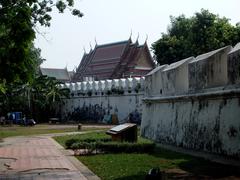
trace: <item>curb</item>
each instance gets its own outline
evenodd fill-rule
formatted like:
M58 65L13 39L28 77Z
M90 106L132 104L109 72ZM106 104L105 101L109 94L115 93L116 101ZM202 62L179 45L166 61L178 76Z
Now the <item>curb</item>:
M48 138L51 139L53 141L57 148L77 169L89 180L99 180L101 179L90 170L82 163L75 157L74 156L74 152L71 150L66 150L63 146L58 143L51 137Z

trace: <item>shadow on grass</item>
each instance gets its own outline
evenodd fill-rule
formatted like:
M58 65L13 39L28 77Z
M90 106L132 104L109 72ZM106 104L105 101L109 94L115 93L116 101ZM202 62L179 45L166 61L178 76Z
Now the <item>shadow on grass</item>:
M232 176L236 177L240 177L240 168L238 167L233 166L229 165L225 165L208 161L203 159L197 158L198 159L193 159L179 164L179 168L180 168L191 173L195 175L199 175L206 176L214 178L224 178Z
M119 178L114 179L116 180L145 180L146 173L144 172L139 172L139 173L134 175L121 177Z
M158 158L163 158L175 162L179 168L196 176L201 176L215 178L225 178L230 176L239 177L240 177L240 167L233 166L229 165L226 165L209 161L202 158L199 158L168 150L163 149L159 147L156 147L153 154L152 155ZM182 161L176 162L178 161L179 160L184 160Z

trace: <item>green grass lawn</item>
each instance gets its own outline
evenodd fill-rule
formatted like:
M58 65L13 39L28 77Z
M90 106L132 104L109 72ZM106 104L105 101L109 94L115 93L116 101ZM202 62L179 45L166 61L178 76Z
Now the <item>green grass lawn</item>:
M154 153L150 154L108 154L89 156L77 156L77 158L87 166L102 179L107 180L123 180L127 179L132 180L134 179L139 180L144 179L148 171L152 168L159 167L161 170L176 169L192 174L197 177L223 178L236 175L234 176L240 177L240 173L239 169L231 166L228 166L215 163L199 158L194 157L170 151L159 148L156 148Z
M134 179L139 180L144 179L146 175L150 168L158 167L162 170L169 171L167 170L176 169L187 174L192 174L196 177L201 179L205 177L216 178L222 178L231 176L235 176L240 177L240 169L230 166L223 165L211 162L206 160L175 152L156 147L151 154L142 153L138 154L134 153L128 154L129 153L115 154L102 154L86 156L77 156L77 158L87 166L91 170L103 180L123 180L127 179L132 180ZM72 138L79 138L83 139L88 138L103 138L108 137L104 132L97 133L89 133L80 135L68 136L54 137L60 144L64 145L67 139ZM145 141L142 137L140 141Z
M31 127L27 127L15 125L11 126L0 126L0 142L2 138L3 138L15 136L25 136L43 134L61 133L68 132L73 132L77 131L77 125L54 125L42 124L38 124L38 125ZM100 127L83 126L81 130L82 131L88 131L101 130L105 130L106 128L99 126Z
M7 127L0 127L0 139L3 138L15 136L26 136L31 135L44 134L59 133L68 132L72 132L77 130L77 128L69 127L71 128L49 128L48 130L49 125L44 125L46 126L41 125L39 126L37 125L33 127L25 127L19 126L13 125L15 126Z

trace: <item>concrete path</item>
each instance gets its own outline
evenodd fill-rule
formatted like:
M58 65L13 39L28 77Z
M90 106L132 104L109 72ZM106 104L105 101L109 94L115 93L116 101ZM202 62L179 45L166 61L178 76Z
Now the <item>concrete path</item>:
M0 179L19 180L19 179L28 180L64 180L71 180L100 179L93 174L93 173L74 157L71 151L66 150L52 139L50 136L42 135L39 136L23 137L6 138L3 143L0 143Z

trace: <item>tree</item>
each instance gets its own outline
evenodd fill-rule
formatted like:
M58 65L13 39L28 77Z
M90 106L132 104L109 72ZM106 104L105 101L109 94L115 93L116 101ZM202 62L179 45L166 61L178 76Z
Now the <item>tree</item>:
M63 13L66 9L70 10L73 15L80 17L84 15L78 10L73 8L74 6L74 0L1 0L0 3L0 113L6 114L7 112L12 111L19 110L36 117L36 111L40 111L43 109L49 109L52 103L50 99L51 96L55 97L54 100L59 100L59 96L67 96L67 91L61 90L55 81L45 77L39 76L38 71L39 66L44 60L39 53L41 53L40 49L35 48L32 41L35 39L36 29L37 25L46 26L50 26L51 18L50 12L55 8L58 9L59 13Z
M17 84L17 83L9 85L4 95L0 97L1 102L0 107L0 112L4 114L11 111L20 111L29 117L36 119L34 120L42 121L44 118L46 121L48 116L54 116L55 114L54 109L57 104L62 101L62 98L69 98L70 94L70 90L67 88L61 88L61 83L54 78L45 76L36 76L31 83L21 84Z
M35 37L35 30L37 25L39 24L43 26L50 26L51 17L49 13L53 10L52 8L56 7L60 13L63 13L65 9L68 9L73 13L71 14L81 17L84 15L78 10L73 8L74 4L74 0L9 0L1 0L0 3L0 87L4 87L5 84L14 83L18 83L20 82L25 83L33 80L34 73L33 72L33 68L36 64L33 53L33 41Z
M176 17L170 17L171 23L168 28L167 33L163 33L161 38L159 40L152 44L152 49L155 55L156 59L159 64L169 64L191 56L196 56L227 45L234 45L240 41L240 27L238 24L234 26L229 23L229 19L225 18L226 17L221 18L217 15L211 13L207 10L202 9L200 13L195 13L194 17L187 18L183 15Z

